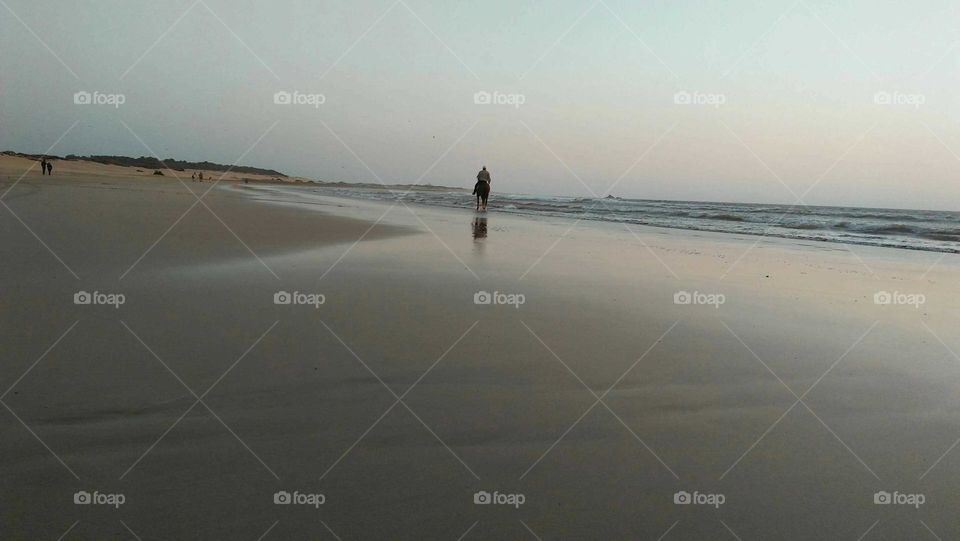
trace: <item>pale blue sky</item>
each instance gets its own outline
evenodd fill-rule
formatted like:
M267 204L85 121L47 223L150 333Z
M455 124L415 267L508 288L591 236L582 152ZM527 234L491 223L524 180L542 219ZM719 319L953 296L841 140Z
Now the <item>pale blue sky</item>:
M431 2L420 0L250 2L245 0L170 1L90 0L67 3L5 0L0 7L0 148L42 153L78 119L79 123L51 153L149 155L121 120L162 157L232 163L262 136L241 162L325 180L411 182L426 174L423 183L467 186L482 163L492 169L496 189L514 192L579 195L611 193L628 197L749 201L821 204L960 209L960 137L957 88L960 81L960 6L950 2L686 1ZM74 105L73 93L80 90L123 93L127 102L119 108ZM277 90L323 93L327 101L319 107L274 105ZM474 104L476 91L523 94L523 106ZM721 107L675 104L675 92L723 95ZM921 98L921 106L875 104L877 91Z

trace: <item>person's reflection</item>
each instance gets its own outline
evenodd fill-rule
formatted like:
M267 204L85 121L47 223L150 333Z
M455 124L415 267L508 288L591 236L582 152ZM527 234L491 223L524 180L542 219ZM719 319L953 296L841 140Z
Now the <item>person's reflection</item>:
M484 239L486 239L488 230L487 225L487 218L485 217L475 217L472 223L472 234L474 241L475 251L482 252L485 245Z

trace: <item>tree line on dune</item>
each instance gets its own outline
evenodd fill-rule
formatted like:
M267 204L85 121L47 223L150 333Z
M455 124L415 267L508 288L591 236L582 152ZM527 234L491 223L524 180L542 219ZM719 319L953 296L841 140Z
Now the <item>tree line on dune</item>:
M137 158L118 156L101 155L81 156L70 154L63 157L53 155L27 154L4 150L3 155L15 156L38 160L45 157L58 160L77 161L90 161L103 164L150 169L171 169L175 171L183 171L189 169L195 170L224 171L230 170L231 172L266 175L276 177L288 177L279 171L248 166L233 166L214 163L206 161L200 162L191 162L172 159L160 160L154 157L144 156Z

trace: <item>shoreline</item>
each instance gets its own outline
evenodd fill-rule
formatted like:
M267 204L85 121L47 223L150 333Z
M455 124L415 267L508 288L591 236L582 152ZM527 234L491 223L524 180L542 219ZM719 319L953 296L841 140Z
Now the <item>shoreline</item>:
M852 246L877 247L944 254L960 254L960 242L942 246L928 246L905 244L901 241L894 244L849 238L841 239L810 236L771 231L777 224L770 224L761 232L725 230L716 227L677 223L673 224L644 223L627 220L611 220L585 215L574 217L548 211L521 211L509 203L493 210L506 214L529 217L533 219L556 218L580 222L624 224L628 226L736 235L765 239L771 238ZM473 200L465 195L467 189L443 186L398 184L392 185L319 181L302 177L285 177L281 179L266 175L235 173L216 171L203 171L209 178L198 185L209 184L213 179L224 186L242 186L286 189L333 190L372 190L378 192L407 192L406 187L412 193L462 193L464 202ZM779 204L611 198L615 201L621 201L691 205L700 204L740 205L751 207L777 206L793 208L868 210L902 212L936 213L953 212L916 209L895 209L864 207L846 207L815 205L785 205ZM132 166L110 165L84 160L69 160L64 163L70 164L64 172L68 175L76 175L78 169L87 177L92 179L100 176L156 178L150 171L138 170L141 174L136 175ZM12 174L27 169L23 164L34 161L22 156L2 155L0 159L0 175L7 174L7 186L23 176ZM456 205L411 201L406 204L438 208L465 209L472 208L472 204ZM379 199L335 194L321 194L330 197L369 201L384 201ZM502 194L506 197L537 198L542 196L526 196L522 194ZM184 175L192 170L180 172L180 181L188 182ZM558 197L560 199L585 200L579 197ZM786 227L791 230L802 231L806 229Z
M849 233L845 238L813 233L801 233L812 228L745 221L739 218L730 221L738 226L722 227L710 224L701 225L679 222L668 224L655 222L664 219L662 215L653 214L651 219L631 218L610 209L609 215L595 216L586 211L582 214L565 211L552 210L548 207L533 209L517 208L521 203L514 194L504 194L494 200L498 204L491 209L503 214L529 217L533 219L550 218L565 219L578 222L622 224L631 227L641 227L741 235L757 238L779 238L797 241L817 242L844 245L892 248L923 252L954 254L960 253L960 244L938 236L926 237L920 234L900 238L872 235L862 232ZM398 200L390 197L371 197L366 193L406 194L405 203L411 205L462 210L472 210L472 198L459 193L443 192L444 197L431 201L427 200L435 190L415 190L408 193L403 190L395 190L388 187L358 189L340 186L320 185L306 185L293 188L289 185L270 187L264 186L262 191L268 192L272 189L274 193L290 190L304 198L316 195L366 201L390 202ZM870 210L861 208L804 206L794 205L789 207L832 209L844 209L852 212ZM918 211L922 213L933 213L944 214L944 211ZM734 205L764 207L769 205L738 204ZM695 205L697 202L676 202L682 205ZM593 199L572 198L573 201L582 202ZM918 220L913 217L905 216L904 220ZM896 223L893 228L908 227ZM645 200L619 200L623 201L640 202ZM741 225L757 230L744 230ZM790 232L777 231L777 226ZM779 219L783 219L788 213L783 213ZM837 233L825 228L830 233Z
M887 253L891 259L909 257L911 253L928 254L934 259L941 259L941 263L953 261L960 263L960 249L956 252L897 246L881 246L851 242L787 237L773 234L761 235L747 233L720 231L590 219L586 218L580 220L565 216L530 213L512 212L492 205L486 216L495 216L563 226L596 227L603 230L623 232L625 225L638 232L669 235L672 231L681 237L690 236L708 238L721 242L725 240L750 244L771 244L779 246L800 246L823 250L849 253L853 250L861 250L868 253L881 255ZM282 193L292 186L240 185L223 186L226 191L236 191L263 203L302 208L315 211L340 212L346 207L358 209L368 206L385 209L392 205L388 201L321 193L297 194L295 198L269 197L259 191L276 194L278 188ZM428 210L449 211L458 215L469 214L483 217L484 213L475 213L472 207L463 208L414 202L406 202L410 207Z

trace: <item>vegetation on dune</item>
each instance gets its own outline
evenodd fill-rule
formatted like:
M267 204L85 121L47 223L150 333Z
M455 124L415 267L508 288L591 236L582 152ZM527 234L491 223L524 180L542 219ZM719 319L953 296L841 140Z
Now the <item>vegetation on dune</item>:
M153 157L143 156L136 158L121 156L96 155L90 156L80 156L71 154L63 157L52 155L28 154L4 150L3 155L15 156L38 160L45 156L56 160L79 161L88 161L105 164L148 169L171 169L175 171L194 170L223 171L231 170L230 172L265 175L276 177L285 177L288 176L278 171L248 166L233 166L214 163L206 161L202 162L191 162L172 159L160 160Z

